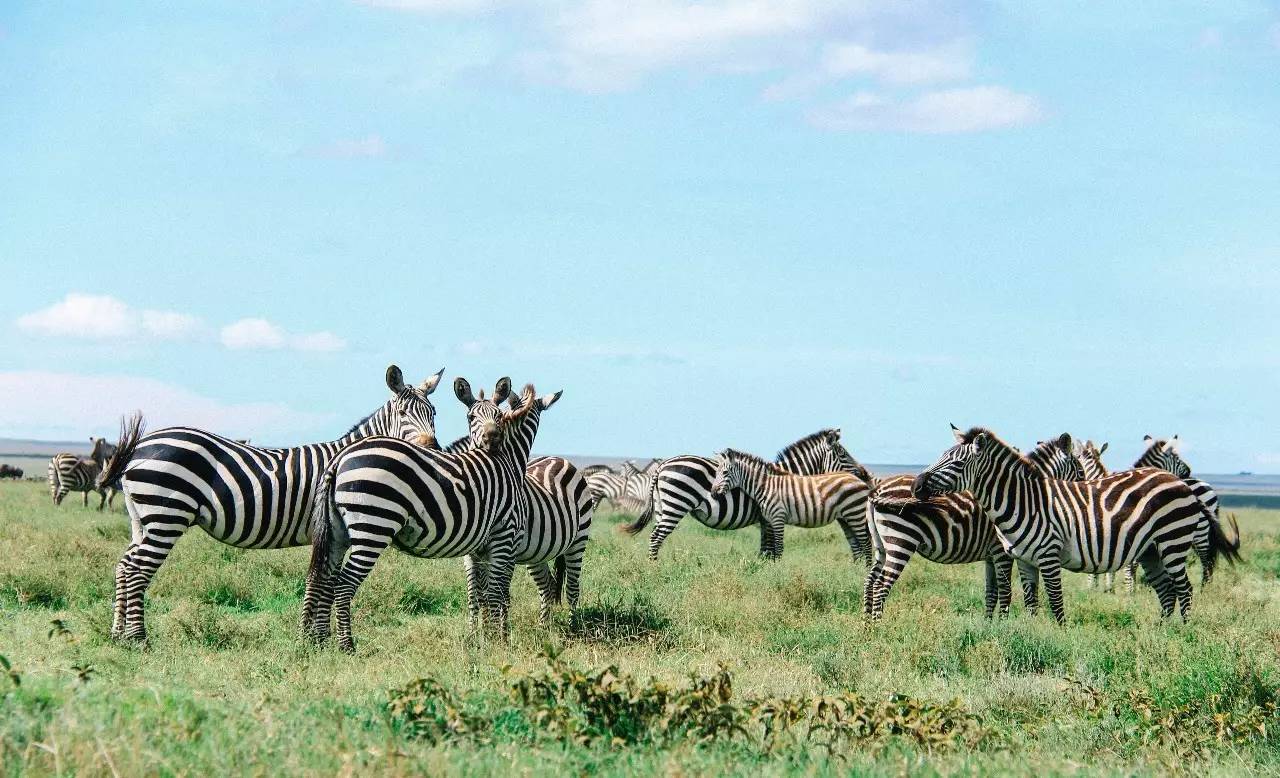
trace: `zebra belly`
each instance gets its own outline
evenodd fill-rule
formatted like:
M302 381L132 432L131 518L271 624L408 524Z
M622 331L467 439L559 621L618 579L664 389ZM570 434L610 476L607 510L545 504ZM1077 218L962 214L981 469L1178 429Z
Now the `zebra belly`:
M520 564L536 564L556 558L565 552L577 538L578 532L576 517L559 516L549 517L536 515L531 517L526 530L517 542L516 555L516 562Z
M690 511L690 515L709 528L719 530L736 530L759 522L760 514L753 502L743 492L732 491L721 495L711 495L708 503L703 506L699 506Z

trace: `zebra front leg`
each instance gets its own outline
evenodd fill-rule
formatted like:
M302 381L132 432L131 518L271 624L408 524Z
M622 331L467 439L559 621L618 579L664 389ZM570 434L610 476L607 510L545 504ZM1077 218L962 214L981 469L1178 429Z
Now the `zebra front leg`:
M545 627L549 624L552 611L556 603L556 583L553 575L545 562L527 566L529 572L534 581L539 593L539 623Z
M1009 616L1012 593L1012 578L1013 558L1004 553L991 557L995 571L997 590L997 613L1000 618L1005 618Z
M478 628L484 593L486 589L488 568L484 561L478 559L473 555L468 555L463 558L463 566L466 579L467 596L468 628L474 632Z
M1134 596L1136 589L1136 572L1137 562L1130 562L1124 566L1124 573L1123 577L1126 594L1130 596ZM1113 582L1114 584L1114 573L1110 573Z
M565 578L564 585L566 601L571 615L577 612L580 595L580 583L584 556L588 537L583 535L565 555Z
M989 619L993 618L996 607L998 595L998 585L995 565L993 559L989 557L984 562L984 618Z
M484 619L488 628L495 631L505 643L509 635L509 621L508 616L511 580L514 570L515 527L513 521L507 520L502 527L494 532L489 541L487 553L489 567L484 597Z
M1057 559L1046 561L1041 561L1038 572L1043 579L1046 593L1055 621L1060 625L1065 625L1066 618L1061 579L1061 568Z
M772 512L764 519L770 526L770 530L773 537L772 548L773 546L772 557L775 560L781 560L784 548L784 534L786 523L786 513L784 509L779 509Z
M96 510L99 512L103 511L107 501L107 489L97 489L100 496L100 503ZM86 491L86 499L88 494Z
M83 507L87 509L89 492L91 490L84 490L82 497L82 503Z
M1038 593L1040 572L1035 565L1023 560L1017 560L1020 580L1023 591L1023 599L1024 607L1027 613L1034 616L1038 611Z

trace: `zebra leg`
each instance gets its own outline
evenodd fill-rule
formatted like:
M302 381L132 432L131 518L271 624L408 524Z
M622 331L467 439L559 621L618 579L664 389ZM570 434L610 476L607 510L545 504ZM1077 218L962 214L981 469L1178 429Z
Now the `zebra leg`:
M119 640L123 638L125 630L126 610L128 581L133 571L132 565L127 561L137 545L131 542L116 566L112 625L110 635L112 639Z
M1135 593L1136 585L1136 574L1137 562L1130 562L1124 566L1124 574L1123 576L1126 594L1132 597ZM1111 573L1112 580L1114 584L1114 573Z
M83 492L83 496L82 503L83 507L87 508L88 502L88 497L91 490L87 489Z
M125 555L122 562L127 568L125 587L124 624L123 640L144 643L147 637L145 625L144 604L145 593L154 577L168 556L177 540L188 529L185 523L161 523L154 521L143 526L141 539ZM179 517L164 516L171 519Z
M1166 571L1164 564L1157 551L1153 548L1149 548L1140 559L1148 584L1154 588L1161 606L1161 618L1167 618L1172 615L1177 599L1177 594L1172 580Z
M678 516L673 516L666 512L665 506L660 506L656 509L658 514L654 527L649 539L649 558L656 562L660 550L667 537L673 532L682 517Z
M873 598L872 618L877 620L882 616L885 602L892 588L901 575L918 546L911 544L902 544L895 543L887 547L882 571L879 576Z
M772 558L779 561L782 557L784 548L784 532L786 524L786 512L782 509L778 509L764 519L770 526L773 537L773 549Z
M762 521L757 522L760 533L759 557L765 558L769 556L772 548L772 537L768 525Z
M1021 585L1023 590L1023 597L1024 607L1028 614L1033 615L1038 614L1038 597L1040 570L1034 565L1024 560L1018 560L1017 563Z
M345 542L333 539L324 566L314 580L309 577L307 581L303 612L303 634L319 645L327 642L331 634L336 581L343 565L348 546Z
M863 600L864 616L869 618L873 616L874 596L879 586L884 567L886 552L884 541L879 529L874 510L868 505L867 524L871 549L873 556L873 563L868 569L864 585Z
M984 561L984 617L988 619L992 618L996 607L996 603L998 595L998 585L995 565L993 559L990 557Z
M555 584L553 576L546 563L541 563L527 566L530 574L533 579L538 590L540 603L539 612L539 623L544 626L549 624L552 611L554 607L556 598L555 591Z
M1185 624L1187 620L1192 604L1192 588L1186 567L1186 547L1175 542L1159 545L1160 560L1166 573L1169 578L1171 587L1177 599L1179 606L1179 614Z
M474 555L468 555L463 558L464 573L466 577L467 596L468 625L471 630L475 630L479 624L482 600L487 584L487 565L484 560L477 559Z
M997 613L1000 618L1005 618L1009 615L1012 592L1012 578L1013 558L1002 553L992 557L992 563L995 569L997 589Z
M1054 618L1059 625L1064 625L1066 620L1061 578L1061 569L1056 559L1047 561L1041 561L1039 568L1040 575L1043 579L1045 589Z
M1210 523L1206 517L1197 523L1193 537L1193 547L1202 567L1202 574L1201 587L1207 585L1213 577L1215 562L1211 547L1210 535L1211 531Z
M851 552L855 560L861 559L866 567L870 568L872 564L872 551L864 506L859 506L859 511L853 516L839 516L837 520L849 546Z
M484 596L485 620L490 628L495 630L504 642L508 639L509 631L508 612L509 608L511 580L514 570L515 526L509 519L491 536L487 551L489 567Z
M1099 574L1094 574L1088 575L1087 584L1088 589L1094 589L1098 588L1099 582Z
M97 509L98 513L103 511L107 501L107 489L99 489L98 492L100 496L100 503ZM86 499L88 494L86 491Z
M354 523L350 514L345 518L350 536L350 552L338 575L335 588L334 603L336 614L339 650L352 654L356 648L352 633L351 606L356 592L389 544L392 530L388 528L384 530L387 534L375 534L369 531L357 531L353 529Z
M577 612L580 594L580 582L586 546L589 538L585 533L565 554L566 563L564 584L566 601L571 614Z

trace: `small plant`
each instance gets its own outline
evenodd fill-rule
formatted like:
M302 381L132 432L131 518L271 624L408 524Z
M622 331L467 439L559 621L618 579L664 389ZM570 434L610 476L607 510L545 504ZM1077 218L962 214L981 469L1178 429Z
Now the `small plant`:
M51 628L47 636L51 639L58 637L65 638L69 640L73 638L73 634L62 619L53 619L51 622Z
M420 678L390 692L387 712L407 736L426 740L433 743L465 737L473 737L489 728L482 718L465 712L453 693L433 678Z
M0 655L0 670L8 679L14 687L21 687L21 676L19 672L12 667L8 659L4 655Z
M76 676L78 684L83 686L87 684L91 678L96 672L94 666L87 664L81 664L73 665L71 670Z

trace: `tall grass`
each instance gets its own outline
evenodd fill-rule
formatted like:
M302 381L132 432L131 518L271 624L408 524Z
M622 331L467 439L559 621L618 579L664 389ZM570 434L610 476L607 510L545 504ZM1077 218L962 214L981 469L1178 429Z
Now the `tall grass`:
M461 563L386 555L361 590L354 609L361 644L355 657L309 647L296 637L307 549L245 553L211 541L197 529L182 539L152 587L148 606L151 646L136 650L108 640L113 566L128 539L124 513L99 514L72 504L53 509L41 484L0 484L0 651L11 667L0 666L0 763L7 774L297 773L486 774L495 772L726 775L1076 772L1233 774L1280 771L1276 698L1280 677L1280 511L1241 511L1247 563L1198 592L1190 625L1160 622L1149 590L1133 598L1085 590L1082 576L1068 576L1068 627L1016 611L1007 622L982 619L981 566L947 567L914 561L889 599L884 620L868 628L859 616L862 567L852 562L838 530L790 531L783 561L761 563L755 531L715 533L682 526L666 545L660 563L646 561L644 542L612 531L618 517L600 516L586 560L583 609L573 621L563 612L550 630L537 626L537 593L524 571L517 572L511 642L479 645L467 638ZM784 700L858 699L881 711L895 694L926 711L962 711L984 734L941 749L911 738L868 739L835 751L799 739L765 743L755 736L589 738L571 738L513 699L512 684L546 677L548 644L578 694L602 677L628 693L649 694L651 679L673 689L719 677L721 662L732 676L732 696L746 722ZM484 737L419 737L391 704L406 688L428 698L424 710L437 711L448 701L485 729Z

